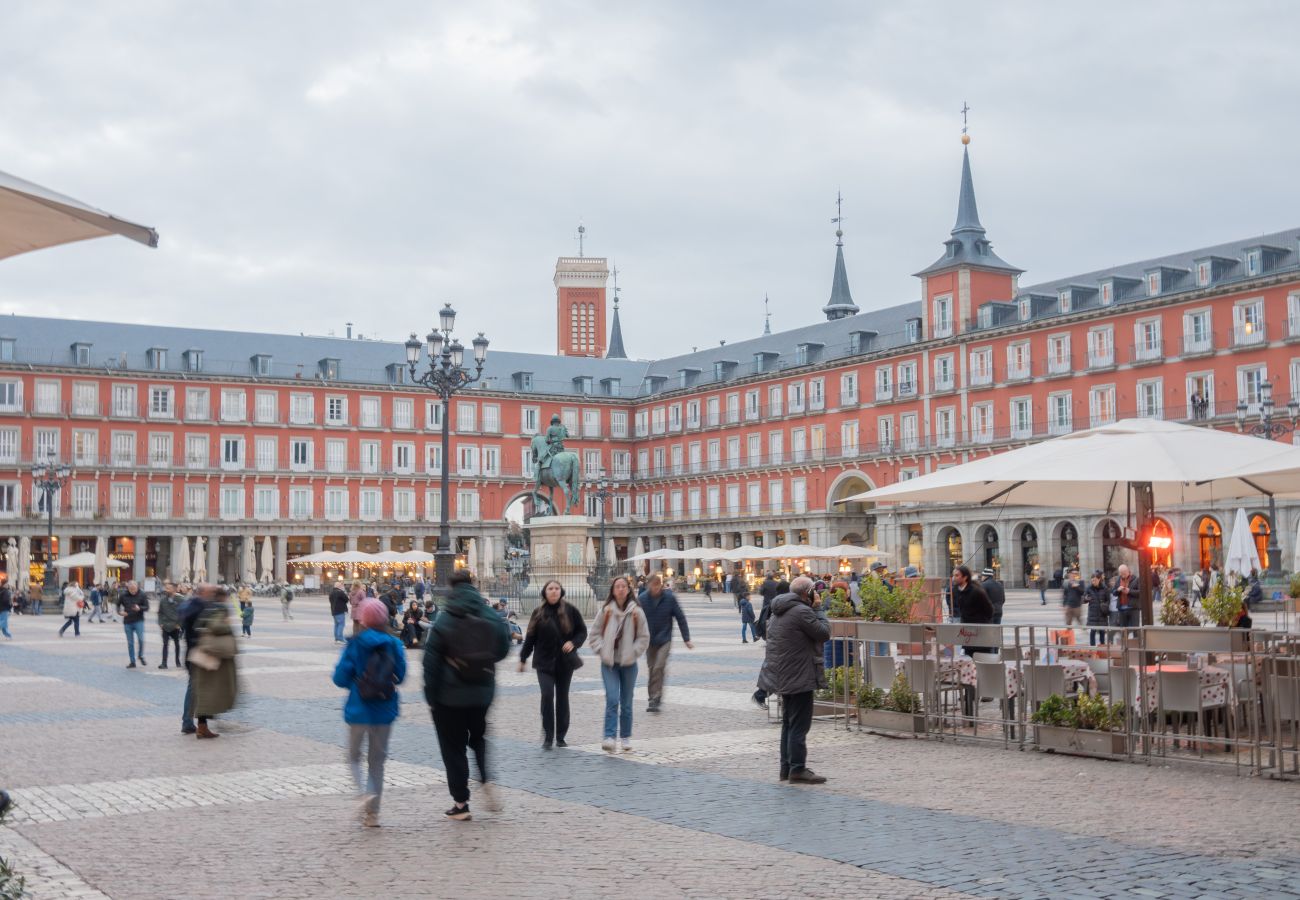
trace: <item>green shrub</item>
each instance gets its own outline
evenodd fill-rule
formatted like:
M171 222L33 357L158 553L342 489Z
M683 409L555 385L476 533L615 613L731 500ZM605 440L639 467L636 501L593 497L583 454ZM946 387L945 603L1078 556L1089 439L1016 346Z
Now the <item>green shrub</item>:
M871 621L894 623L907 623L911 621L913 609L924 599L924 583L919 579L891 588L877 577L870 576L861 580L859 584L860 609L862 617Z
M825 595L827 599L827 617L832 618L851 618L856 617L857 613L849 599L848 592L842 588L836 588L831 590Z
M1291 576L1288 589L1288 596L1295 598L1300 598L1300 571Z
M1126 724L1125 706L1121 703L1110 703L1104 697L1082 694L1071 700L1053 693L1031 715L1031 723L1042 725L1086 730L1107 731L1123 731Z
M1179 598L1175 595L1170 594L1164 598L1159 613L1160 624L1167 626L1199 626L1201 622L1194 612Z
M1206 621L1225 627L1234 625L1244 609L1243 590L1241 586L1229 587L1224 579L1220 579L1203 601L1202 607Z

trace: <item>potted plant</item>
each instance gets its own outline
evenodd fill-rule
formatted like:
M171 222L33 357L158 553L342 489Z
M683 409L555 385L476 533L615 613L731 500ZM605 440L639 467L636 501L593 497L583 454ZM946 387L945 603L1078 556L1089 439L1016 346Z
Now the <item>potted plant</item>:
M925 734L926 725L921 698L912 690L905 675L899 672L888 690L868 685L861 686L857 695L858 717L859 723L873 729L916 734Z
M1220 627L1233 627L1245 610L1242 587L1238 586L1229 586L1224 579L1220 579L1202 602L1202 610L1206 621Z
M1177 596L1173 591L1165 592L1159 614L1160 624L1166 626L1199 626L1201 622L1197 616L1191 609L1185 597Z
M1041 749L1075 755L1116 758L1127 753L1126 709L1123 703L1111 703L1102 697L1084 694L1070 700L1054 693L1046 699L1031 716L1031 722L1035 724L1036 744Z
M826 687L816 690L814 694L814 716L837 715L851 714L854 710L853 704L863 688L862 678L859 668L852 666L837 666L826 670Z
M1290 577L1287 594L1289 598L1290 604L1288 611L1293 614L1300 610L1300 571Z

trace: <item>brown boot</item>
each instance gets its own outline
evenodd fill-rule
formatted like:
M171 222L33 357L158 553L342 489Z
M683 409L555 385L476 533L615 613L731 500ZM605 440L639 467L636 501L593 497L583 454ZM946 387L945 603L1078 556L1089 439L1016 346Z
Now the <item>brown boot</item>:
M220 737L220 735L211 731L206 723L201 722L197 725L196 736L199 739L214 739Z

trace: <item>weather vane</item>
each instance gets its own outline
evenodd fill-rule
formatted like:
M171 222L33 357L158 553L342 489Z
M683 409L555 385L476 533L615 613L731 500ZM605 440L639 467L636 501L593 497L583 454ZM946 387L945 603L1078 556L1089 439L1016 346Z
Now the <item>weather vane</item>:
M618 285L618 269L615 261L612 271L614 298L614 306L616 310L619 306L619 295L620 289Z
M584 257L584 249L585 227L584 225L580 223L577 229L577 234L576 239L579 245L579 256L580 258Z
M764 303L765 307L765 319L764 334L771 334L770 325L770 321L771 315L768 295L765 293Z
M968 144L970 140L968 133L968 114L970 108L966 101L963 101L963 106L961 110L963 120L962 135L962 144Z
M842 195L840 191L837 191L836 208L837 206L837 215L831 220L833 224L837 224L836 232L837 242L837 246L842 246L842 238L843 234L841 226L843 220L842 209Z

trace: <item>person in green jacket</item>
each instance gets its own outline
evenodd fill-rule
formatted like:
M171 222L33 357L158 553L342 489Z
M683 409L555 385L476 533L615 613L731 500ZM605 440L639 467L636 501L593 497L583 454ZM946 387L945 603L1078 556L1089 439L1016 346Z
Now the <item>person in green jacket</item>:
M495 664L508 655L511 637L507 623L490 607L474 586L471 574L462 569L449 576L450 596L445 600L429 632L423 658L425 698L430 707L454 805L444 813L448 818L459 821L471 820L467 747L475 754L486 807L493 812L500 808L489 780L485 738L487 713L495 695Z

